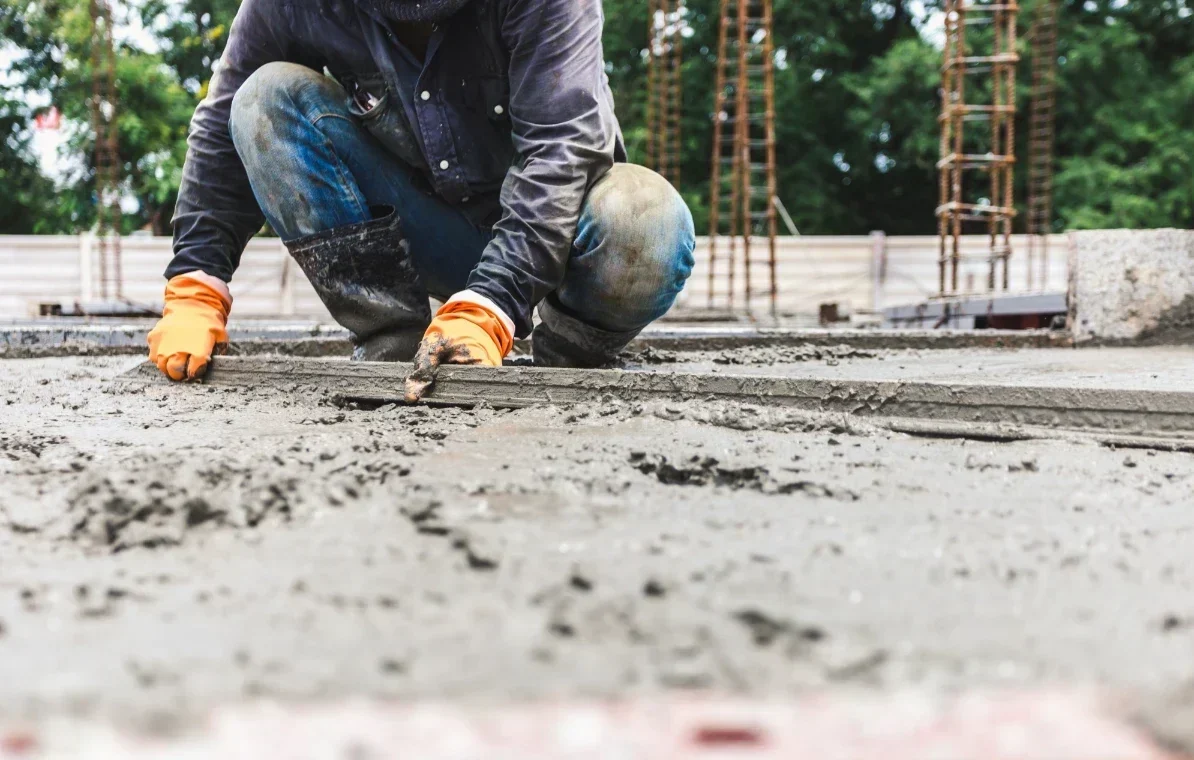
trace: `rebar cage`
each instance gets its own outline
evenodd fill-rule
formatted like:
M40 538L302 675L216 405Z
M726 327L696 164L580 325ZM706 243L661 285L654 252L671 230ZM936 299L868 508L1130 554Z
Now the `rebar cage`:
M95 199L96 207L96 239L99 267L99 296L104 299L123 299L123 279L120 235L122 222L121 204L122 164L119 154L117 114L118 108L112 10L107 0L90 0L90 14L92 27L91 50L92 93L89 108L94 140Z
M647 92L646 115L647 128L646 165L665 177L678 189L680 185L681 145L683 34L687 9L683 0L650 0L647 58Z
M983 229L989 236L986 289L990 291L1009 288L1008 262L1012 252L1011 237L1014 216L1015 115L1016 111L1015 78L1019 57L1016 50L1018 5L1014 0L947 0L945 12L945 41L942 74L942 110L940 116L939 204L936 212L939 228L939 296L958 295L962 236Z
M744 296L743 310L751 316L755 291L754 268L764 265L767 279L766 293L773 317L777 306L776 251L776 149L774 93L774 48L771 0L721 0L711 173L709 256L709 307L735 309L735 270L741 262ZM765 261L752 258L752 247L761 241L769 252ZM717 268L723 262L727 269L724 291L718 289Z
M1026 231L1029 236L1027 271L1027 286L1030 291L1048 287L1048 241L1053 222L1053 191L1058 45L1058 0L1039 0L1029 34L1032 60L1032 83L1030 93L1029 164Z

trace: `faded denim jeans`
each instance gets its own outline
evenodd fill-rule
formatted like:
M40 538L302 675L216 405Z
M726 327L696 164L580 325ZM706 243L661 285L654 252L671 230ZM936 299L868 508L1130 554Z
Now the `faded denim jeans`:
M273 63L262 67L243 84L232 105L230 131L255 195L271 227L287 242L370 220L370 207L391 206L399 214L414 263L428 293L442 299L462 290L492 236L490 228L473 225L462 211L432 194L414 171L385 149L349 110L348 95L337 81L297 64ZM692 270L695 240L692 216L683 200L667 181L649 169L629 164L617 164L588 191L563 280L548 299L551 305L581 324L628 339L670 309Z

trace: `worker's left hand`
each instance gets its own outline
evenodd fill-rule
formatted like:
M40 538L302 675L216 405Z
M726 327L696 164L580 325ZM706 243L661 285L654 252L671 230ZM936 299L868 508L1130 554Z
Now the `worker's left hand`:
M498 367L513 345L512 323L491 304L484 305L477 302L485 299L466 293L455 296L441 307L427 330L414 358L415 368L405 381L405 399L409 404L418 401L434 383L438 368L442 364L476 365Z

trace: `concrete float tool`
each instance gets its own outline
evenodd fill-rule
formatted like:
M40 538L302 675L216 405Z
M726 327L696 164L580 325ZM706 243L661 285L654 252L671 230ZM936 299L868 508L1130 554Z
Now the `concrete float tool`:
M444 366L424 404L471 406L483 401L495 407L515 408L536 404L589 404L615 400L624 403L703 400L860 417L877 426L916 435L997 440L1015 440L1077 436L1109 445L1194 451L1194 391L1134 391L1081 387L995 385L975 383L839 379L688 370L681 365L667 371L625 370L577 370L513 367ZM377 405L402 402L402 385L411 365L321 359L217 357L203 382L212 386L272 386L297 392L310 391L331 395L343 401ZM125 382L163 384L168 382L148 361L122 376Z

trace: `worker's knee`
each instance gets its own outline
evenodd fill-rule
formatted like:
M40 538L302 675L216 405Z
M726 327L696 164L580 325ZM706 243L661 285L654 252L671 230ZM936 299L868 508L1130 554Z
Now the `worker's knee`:
M602 328L620 331L638 329L660 317L670 309L692 271L695 240L692 215L678 192L663 177L643 167L619 163L594 185L586 200L567 276L559 294L560 301L571 310Z
M340 85L328 77L307 67L291 63L276 62L266 64L250 75L237 91L231 104L229 128L233 143L246 163L255 155L277 149L304 137L300 132L308 129L325 113L343 109L344 94Z

